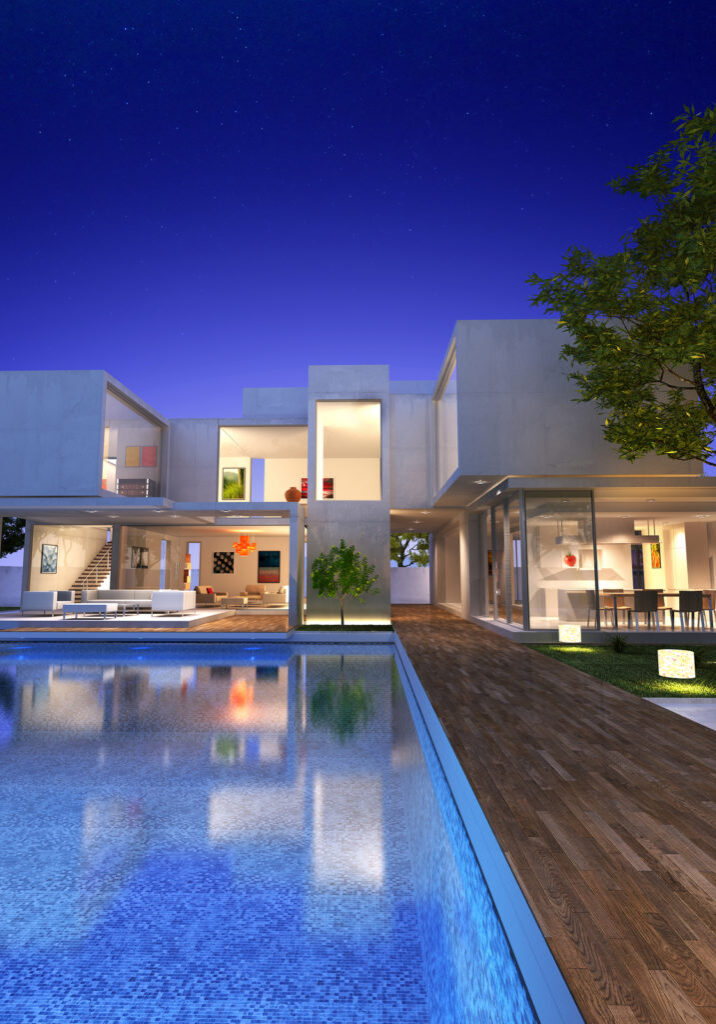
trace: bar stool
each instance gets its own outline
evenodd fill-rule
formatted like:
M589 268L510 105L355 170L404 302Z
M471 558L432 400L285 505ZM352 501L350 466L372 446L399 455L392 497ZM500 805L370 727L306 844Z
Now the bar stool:
M631 622L632 614L634 615L636 631L639 629L639 613L646 614L646 627L650 628L652 614L654 617L657 631L660 631L659 620L659 601L660 591L655 589L647 590L635 591L634 596L634 605L633 609L628 609L628 628L631 628Z
M703 591L698 591L680 590L678 598L678 611L682 630L686 629L685 624L684 616L691 617L691 628L695 628L694 623L694 616L698 614L700 621L702 630L705 630L705 620L703 606ZM673 631L676 609L671 609L671 626Z

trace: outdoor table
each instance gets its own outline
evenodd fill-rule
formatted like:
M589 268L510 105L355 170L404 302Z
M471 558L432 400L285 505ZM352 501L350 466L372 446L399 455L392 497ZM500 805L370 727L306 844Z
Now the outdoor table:
M108 613L114 613L114 617L117 618L118 604L114 602L72 602L63 604L63 620L66 618L67 612L74 613L76 619L79 614L88 614L101 615L106 619Z

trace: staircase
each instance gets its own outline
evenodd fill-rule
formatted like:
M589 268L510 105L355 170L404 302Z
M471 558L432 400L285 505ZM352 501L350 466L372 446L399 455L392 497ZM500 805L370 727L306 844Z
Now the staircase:
M103 584L107 581L110 574L112 541L107 541L77 578L70 589L74 592L75 600L81 600L81 591L87 589L101 589Z

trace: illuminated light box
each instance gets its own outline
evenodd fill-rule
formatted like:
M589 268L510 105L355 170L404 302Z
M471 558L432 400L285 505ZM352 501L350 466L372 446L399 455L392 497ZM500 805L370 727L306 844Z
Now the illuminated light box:
M581 643L581 626L574 624L560 624L558 628L559 630L559 643Z
M658 659L658 671L660 676L675 679L692 679L696 676L694 652L690 650L668 649L661 649L657 651Z

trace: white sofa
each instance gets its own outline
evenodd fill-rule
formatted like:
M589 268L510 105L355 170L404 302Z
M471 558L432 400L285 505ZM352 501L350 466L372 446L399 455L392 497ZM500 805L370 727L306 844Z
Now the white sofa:
M21 613L24 617L25 612L48 614L61 613L64 603L74 603L74 591L27 591L22 593L21 604Z
M130 589L126 590L118 589L108 589L100 590L88 589L82 591L81 602L105 602L116 603L122 608L151 609L153 590Z
M156 612L172 613L176 613L194 610L196 606L196 593L193 591L188 591L161 590L152 592L151 605L152 615Z

